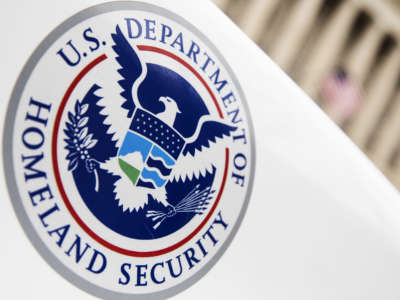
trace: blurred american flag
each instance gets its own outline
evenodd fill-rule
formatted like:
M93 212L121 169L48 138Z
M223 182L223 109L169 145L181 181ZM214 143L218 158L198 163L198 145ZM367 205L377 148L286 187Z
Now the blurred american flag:
M336 122L341 123L347 120L356 113L361 104L362 98L362 92L358 84L354 80L353 81L343 68L337 68L327 76L322 83L321 94L321 98L325 110Z

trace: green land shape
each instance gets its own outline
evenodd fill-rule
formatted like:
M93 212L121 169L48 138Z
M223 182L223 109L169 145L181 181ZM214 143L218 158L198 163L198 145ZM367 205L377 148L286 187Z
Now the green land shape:
M121 168L128 177L132 182L134 184L136 184L140 174L140 171L129 164L120 158L119 159L119 164Z

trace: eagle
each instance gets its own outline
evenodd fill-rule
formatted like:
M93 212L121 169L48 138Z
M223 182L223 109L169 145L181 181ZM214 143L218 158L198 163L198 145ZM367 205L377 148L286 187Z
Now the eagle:
M174 206L168 201L168 197L165 187L169 182L178 181L185 182L215 172L215 160L222 156L225 149L232 141L231 135L237 128L221 120L211 116L209 112L202 114L198 119L197 124L190 136L184 135L178 130L176 125L178 116L189 111L186 106L186 111L181 108L175 98L170 95L162 95L158 97L156 105L162 108L155 111L147 107L147 94L138 92L149 73L148 66L140 56L137 47L130 44L118 26L115 33L111 34L113 42L113 49L118 67L117 73L119 89L123 91L118 96L123 101L112 101L113 95L107 95L101 100L107 103L101 113L105 118L104 123L109 125L118 154L103 161L91 160L87 165L88 171L93 172L97 167L119 177L114 184L114 191L120 207L125 211L135 212L144 207L148 202L150 196L165 207L164 211L147 210L147 217L154 220L154 230L166 219L180 213L189 213L202 214L213 197L214 192L210 186L205 188L198 185L188 194ZM179 99L185 101L191 99Z

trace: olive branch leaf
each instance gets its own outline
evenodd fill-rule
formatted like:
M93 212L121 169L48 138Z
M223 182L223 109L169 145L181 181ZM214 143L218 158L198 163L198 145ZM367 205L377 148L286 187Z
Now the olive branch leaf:
M84 104L77 100L75 104L73 112L68 112L68 120L65 124L66 128L64 130L66 137L63 141L67 142L65 147L68 151L66 158L68 161L68 171L73 172L78 167L80 163L84 163L85 166L88 173L94 173L96 182L95 189L97 192L99 188L99 183L98 174L96 168L99 164L99 162L91 157L89 150L96 146L98 140L93 138L93 134L89 133L89 129L87 125L89 121L89 117L86 114L89 108L89 104Z

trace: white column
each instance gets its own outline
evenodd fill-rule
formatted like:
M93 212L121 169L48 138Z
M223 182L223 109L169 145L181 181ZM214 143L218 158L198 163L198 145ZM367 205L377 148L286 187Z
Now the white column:
M221 10L225 11L227 8L230 1L231 0L213 0L213 1Z
M259 42L265 30L266 23L271 16L279 2L279 0L247 0L247 5L239 22L239 26L254 42Z
M270 53L272 58L276 62L285 70L289 68L300 49L304 40L315 22L323 2L322 0L299 0L293 8L287 19L284 27L280 29L280 33L275 44L273 45Z
M312 49L309 57L304 65L303 75L300 80L300 84L309 95L313 98L315 98L319 89L322 80L337 62L339 54L343 48L352 26L358 11L350 1L343 1L338 9L331 17L316 44L315 48Z
M384 60L374 75L369 86L366 90L366 95L362 107L347 131L354 141L361 147L365 145L369 137L374 130L377 124L379 118L385 109L398 83L400 67L400 53L399 49L394 49Z
M398 158L396 158L395 165L393 166L389 166L383 170L385 175L389 178L389 179L397 188L398 190L400 187L400 159Z
M398 157L396 157L394 164L395 165L387 165L386 168L383 168L383 172L385 175L397 188L398 190L400 187L400 161Z
M395 98L395 103L384 122L377 135L377 137L370 151L370 155L372 159L378 167L383 168L387 167L392 154L395 150L400 141L400 91Z
M376 56L377 51L383 39L384 34L382 30L375 24L371 24L362 35L359 42L351 49L344 62L344 67L353 80L355 80L361 85L365 80L368 74Z

